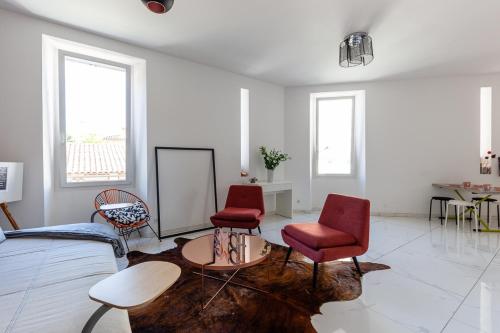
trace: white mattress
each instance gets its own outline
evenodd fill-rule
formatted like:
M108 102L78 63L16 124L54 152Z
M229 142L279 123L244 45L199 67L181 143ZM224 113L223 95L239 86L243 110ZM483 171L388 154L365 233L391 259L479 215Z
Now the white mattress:
M0 244L0 332L45 333L63 333L80 332L88 319L100 304L90 300L88 296L89 289L96 283L117 271L116 261L111 245L99 242L76 240L26 239L9 239ZM99 333L131 332L127 311L114 309L105 313L92 332Z

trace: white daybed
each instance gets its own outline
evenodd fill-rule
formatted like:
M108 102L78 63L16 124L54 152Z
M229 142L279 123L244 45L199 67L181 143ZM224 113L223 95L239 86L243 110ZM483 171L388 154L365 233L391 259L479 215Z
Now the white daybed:
M89 289L97 282L117 272L117 264L111 244L96 241L32 238L21 238L19 239L8 239L0 244L0 332L19 333L63 333L80 332L88 319L101 304L91 301L88 296ZM95 333L131 332L127 311L114 309L104 315L94 329Z

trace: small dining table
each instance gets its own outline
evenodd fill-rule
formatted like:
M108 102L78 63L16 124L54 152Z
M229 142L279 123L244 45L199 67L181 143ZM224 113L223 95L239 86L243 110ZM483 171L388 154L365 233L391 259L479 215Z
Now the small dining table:
M462 193L469 193L479 195L481 195L481 199L477 202L479 205L493 195L500 195L500 187L492 187L488 190L485 190L483 186L472 186L466 187L460 184L451 184L433 183L432 186L439 188L444 189L455 192L455 193L460 200L466 201ZM490 228L488 224L479 216L477 216L478 220L483 228L480 227L477 231L484 232L500 232L500 229L494 229ZM471 212L473 208L469 208L466 212Z

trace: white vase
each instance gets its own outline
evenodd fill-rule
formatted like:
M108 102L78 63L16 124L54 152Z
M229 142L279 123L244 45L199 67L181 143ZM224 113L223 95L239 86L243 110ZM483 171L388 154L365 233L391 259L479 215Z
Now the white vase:
M268 183L272 183L274 179L274 170L268 169L267 170L267 181Z

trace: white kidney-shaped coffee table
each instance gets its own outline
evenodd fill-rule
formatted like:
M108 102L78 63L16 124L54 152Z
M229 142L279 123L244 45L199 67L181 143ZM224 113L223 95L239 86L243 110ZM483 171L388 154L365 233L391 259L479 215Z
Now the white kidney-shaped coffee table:
M192 272L201 276L202 292L202 311L206 308L228 284L235 285L263 293L268 293L267 291L243 284L232 281L235 276L241 269L257 265L269 258L270 260L271 247L270 243L258 236L252 235L240 234L242 247L242 251L237 260L230 261L231 254L227 251L226 256L222 255L216 256L214 248L224 249L222 251L228 248L229 239L227 238L222 240L223 244L214 244L214 235L210 234L192 240L185 244L182 250L182 255L184 259L192 265L201 269L201 272ZM204 277L224 282L218 291L204 304L205 292ZM217 277L205 274L205 270L216 271L234 271L227 280Z
M90 333L96 324L103 315L112 308L131 310L148 304L154 301L177 281L181 274L180 266L167 262L152 261L143 263L130 267L111 276L99 282L90 289L89 294L91 300L104 304L89 318L81 333Z

